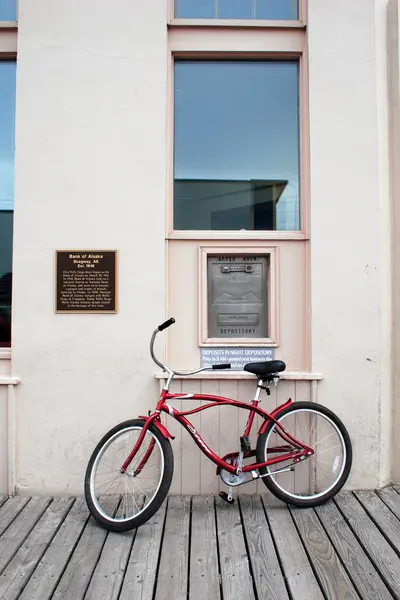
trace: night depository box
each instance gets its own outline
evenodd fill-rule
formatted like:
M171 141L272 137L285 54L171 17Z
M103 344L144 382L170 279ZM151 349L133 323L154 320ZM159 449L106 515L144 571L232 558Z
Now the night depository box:
M268 312L267 271L268 264L266 256L238 255L230 256L208 256L208 338L261 338L268 337Z

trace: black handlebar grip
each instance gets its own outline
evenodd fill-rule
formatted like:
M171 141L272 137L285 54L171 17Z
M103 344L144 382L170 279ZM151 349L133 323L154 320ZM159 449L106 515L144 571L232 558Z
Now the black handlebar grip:
M231 369L231 364L229 363L225 364L220 364L212 365L212 369L215 370L227 369Z
M169 327L176 322L174 318L170 318L170 319L161 324L158 328L158 329L160 332Z

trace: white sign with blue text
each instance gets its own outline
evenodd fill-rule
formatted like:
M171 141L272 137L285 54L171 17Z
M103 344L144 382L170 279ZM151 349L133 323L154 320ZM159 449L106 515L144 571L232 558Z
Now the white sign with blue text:
M231 370L243 370L244 365L248 363L266 361L274 359L274 348L269 348L233 347L216 347L214 348L201 348L201 366L206 367L223 363L231 363Z

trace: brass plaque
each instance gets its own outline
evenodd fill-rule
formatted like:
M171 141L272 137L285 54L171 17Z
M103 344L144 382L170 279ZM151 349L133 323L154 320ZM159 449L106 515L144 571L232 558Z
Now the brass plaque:
M117 251L77 251L56 251L56 313L117 313Z

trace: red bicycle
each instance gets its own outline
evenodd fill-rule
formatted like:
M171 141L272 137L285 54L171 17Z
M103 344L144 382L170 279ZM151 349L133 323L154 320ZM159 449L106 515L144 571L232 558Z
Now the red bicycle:
M228 492L219 493L227 502L233 502L232 488L260 478L271 492L283 501L301 507L311 507L326 502L342 488L348 477L352 462L352 447L349 435L341 420L329 409L311 402L294 402L290 399L270 413L258 408L262 389L269 394L271 383L277 383L280 374L287 367L283 361L276 360L246 364L244 370L257 376L258 382L254 399L248 403L218 396L201 394L177 394L168 392L174 375L193 375L208 369L229 369L229 363L182 373L174 371L159 361L154 354L154 342L157 334L174 323L175 319L168 319L153 332L150 345L150 352L154 362L169 375L155 410L151 414L118 424L99 441L89 461L85 477L85 497L91 514L104 528L119 532L136 528L152 517L167 496L173 476L174 460L170 439L173 438L161 421L160 414L164 412L178 421L189 433L202 452L217 465L217 474L228 487ZM245 431L238 441L238 449L222 457L213 452L187 418L189 415L221 405L230 405L249 412ZM180 412L167 402L176 399L188 399L209 401L194 409ZM255 450L250 447L249 438L256 413L262 417ZM255 462L245 465L245 460L255 458Z

